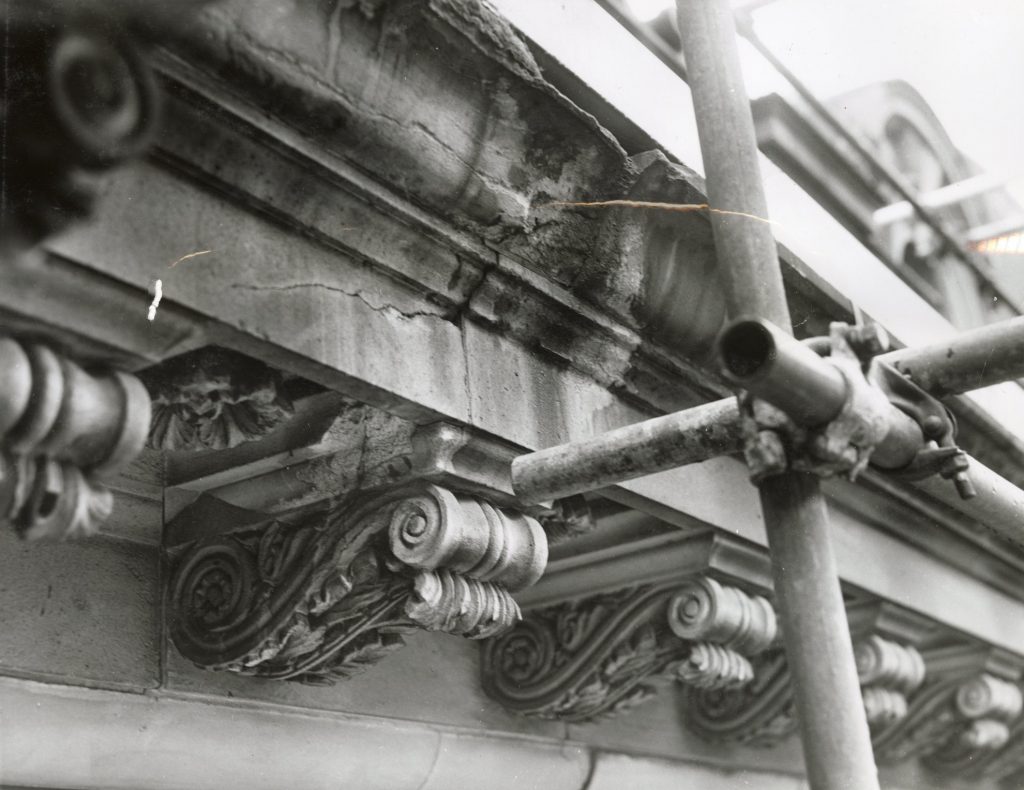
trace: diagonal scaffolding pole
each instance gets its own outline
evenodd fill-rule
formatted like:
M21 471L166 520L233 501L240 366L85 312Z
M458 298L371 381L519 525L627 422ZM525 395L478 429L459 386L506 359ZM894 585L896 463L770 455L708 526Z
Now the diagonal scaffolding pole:
M764 480L759 489L773 567L774 586L791 675L809 782L813 790L869 790L879 787L848 626L828 530L828 514L818 478L803 473L789 472ZM736 214L767 218L767 206L761 182L753 122L741 72L733 18L726 0L678 0L679 22L711 205L731 214L711 213L716 252L731 316L753 315L788 330L792 329L773 236L768 225Z

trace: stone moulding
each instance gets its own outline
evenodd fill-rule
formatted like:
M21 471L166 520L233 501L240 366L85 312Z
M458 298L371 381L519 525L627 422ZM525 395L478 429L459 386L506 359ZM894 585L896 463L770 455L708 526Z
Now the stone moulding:
M113 498L101 481L127 464L141 451L150 419L150 400L140 381L128 373L99 371L89 372L70 359L41 344L0 337L0 368L5 374L0 391L0 519L13 527L18 536L29 539L74 537L94 534L113 508Z
M476 639L497 635L513 625L522 615L511 593L537 582L547 563L547 544L542 528L533 518L436 485L417 483L381 494L357 494L324 514L303 518L297 525L278 520L253 521L234 531L195 541L178 557L170 584L171 636L180 652L200 667L276 679L326 684L352 675L403 645L402 635L414 629L436 630Z
M709 576L698 576L682 583L641 586L532 611L527 619L503 635L484 644L482 660L482 681L486 691L510 710L527 715L577 722L618 714L653 696L653 681L666 677L702 689L741 688L755 678L750 658L768 650L778 633L774 612L766 600L721 583Z

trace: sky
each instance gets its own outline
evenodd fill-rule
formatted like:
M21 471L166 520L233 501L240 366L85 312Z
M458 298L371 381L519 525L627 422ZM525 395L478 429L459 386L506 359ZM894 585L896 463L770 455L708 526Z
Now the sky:
M916 88L931 106L959 149L985 169L1013 179L1009 188L1018 201L1024 205L1024 2L1020 0L778 0L754 11L755 28L762 39L821 99L874 82L901 78ZM750 95L758 96L784 85L751 49L743 57ZM642 19L674 4L664 0L626 0Z

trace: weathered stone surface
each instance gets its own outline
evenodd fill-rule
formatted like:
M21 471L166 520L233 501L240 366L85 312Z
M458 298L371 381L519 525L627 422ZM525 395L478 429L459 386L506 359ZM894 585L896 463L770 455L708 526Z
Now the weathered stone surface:
M805 790L808 786L802 777L783 774L774 774L737 769L694 767L684 775L680 772L678 764L666 761L649 760L620 754L601 754L597 759L591 779L587 786L588 790L617 790L628 787L642 787L646 790L677 790L685 780L687 785L705 790L733 790L738 787L755 786L761 790Z
M304 3L279 3L267 8L233 1L210 11L204 19L209 36L191 50L200 58L229 72L243 92L260 91L258 101L266 110L301 127L329 151L357 163L418 202L513 252L516 248L551 261L556 279L570 282L590 251L594 222L577 216L551 225L546 216L535 217L536 206L555 200L594 199L614 190L626 158L621 148L591 117L577 110L544 80L527 49L511 28L485 5L463 0L434 0L428 3L400 2L387 4L369 17L345 3L323 4L314 12Z
M409 635L407 647L388 656L381 667L328 687L266 681L227 673L213 673L196 668L169 646L166 657L168 690L276 703L322 711L332 711L493 731L559 738L566 728L559 722L530 721L511 715L484 694L479 685L479 646L460 638L442 634L413 633Z
M89 683L138 689L155 687L159 683L158 565L156 548L100 537L85 542L50 544L23 544L6 530L0 530L0 672L62 681L70 684Z

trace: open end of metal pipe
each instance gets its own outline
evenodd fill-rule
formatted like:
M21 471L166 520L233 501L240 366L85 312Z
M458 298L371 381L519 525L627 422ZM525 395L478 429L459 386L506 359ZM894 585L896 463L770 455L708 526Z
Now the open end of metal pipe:
M738 384L755 380L766 373L776 356L776 344L771 330L760 322L752 320L741 320L726 328L720 336L718 343L720 360L727 376Z

